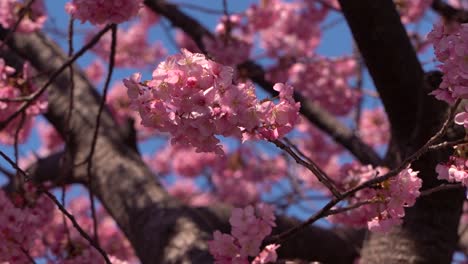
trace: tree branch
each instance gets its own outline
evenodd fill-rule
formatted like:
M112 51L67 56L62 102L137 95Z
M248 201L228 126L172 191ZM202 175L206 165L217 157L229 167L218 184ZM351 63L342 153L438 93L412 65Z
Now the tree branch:
M433 10L447 20L451 21L455 21L459 23L467 23L468 21L468 13L466 10L458 9L455 8L441 0L434 0L431 6Z

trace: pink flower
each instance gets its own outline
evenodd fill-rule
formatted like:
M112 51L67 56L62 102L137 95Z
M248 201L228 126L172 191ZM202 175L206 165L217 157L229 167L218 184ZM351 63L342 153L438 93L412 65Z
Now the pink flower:
M365 201L369 203L347 212L343 214L338 214L331 217L332 221L346 224L355 227L360 227L367 226L371 231L382 232L388 232L393 225L400 224L405 214L404 208L413 206L420 194L419 190L422 185L421 179L417 177L418 172L413 171L409 168L406 168L397 175L380 184L380 188L368 188L357 192L354 197L348 200L349 205ZM383 174L388 170L381 168L375 170L370 166L361 166L355 165L347 168L347 172L348 176L342 179L341 184L349 185L348 189L356 186L379 175Z
M465 106L465 111L457 114L454 119L455 123L459 125L462 125L466 128L464 129L468 129L468 106Z
M461 182L464 186L468 186L468 161L465 157L450 156L448 162L438 164L435 169L438 174L437 178L442 180L446 180L450 182Z
M211 253L215 259L215 263L247 263L247 257L256 257L253 263L265 263L276 260L276 250L280 245L269 245L260 253L261 242L264 238L271 233L271 229L274 224L274 216L272 221L265 221L258 215L263 213L269 215L272 210L268 205L262 205L261 208L257 207L258 211L252 206L248 206L244 209L238 208L233 209L230 221L232 228L232 236L227 234L222 234L218 231L214 231L214 240L207 242Z
M277 255L276 251L280 246L281 245L274 244L270 244L265 247L254 260L252 263L253 264L260 264L273 263L277 261Z

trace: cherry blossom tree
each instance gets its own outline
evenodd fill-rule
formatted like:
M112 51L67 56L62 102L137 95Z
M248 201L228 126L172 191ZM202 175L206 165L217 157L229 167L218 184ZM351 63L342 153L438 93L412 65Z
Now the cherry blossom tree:
M0 263L311 263L468 263L468 241L465 188L468 183L468 63L468 0L251 0L246 9L233 11L230 1L219 0L219 9L203 3L154 0L71 0L51 10L49 0L0 0L0 171L5 183L0 191ZM342 44L352 51L340 56L324 55L319 48L327 44L326 35L338 23L345 23L354 40ZM218 23L207 26L192 11L216 17ZM57 16L67 16L67 27L53 22Z

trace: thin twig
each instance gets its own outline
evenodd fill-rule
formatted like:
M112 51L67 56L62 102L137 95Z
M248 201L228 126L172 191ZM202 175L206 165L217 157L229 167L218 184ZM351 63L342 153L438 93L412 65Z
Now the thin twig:
M105 251L87 234L81 227L76 220L65 208L56 198L53 194L46 190L40 190L49 197L57 206L62 213L67 216L67 217L72 223L75 228L80 234L83 238L84 238L103 256L106 263L107 264L112 264Z
M92 163L97 141L100 124L101 116L105 105L107 94L113 71L114 67L116 49L117 35L117 25L113 24L111 27L112 34L111 47L109 61L108 73L106 79L104 87L103 94L99 107L98 113L96 119L96 124L92 139L91 148L88 156L86 160L87 162L87 169L89 189L89 197L91 204L91 209L93 221L94 237L95 241L99 244L99 238L98 233L96 211L95 206L93 189L92 182L93 179L92 174Z
M462 144L468 143L468 140L466 139L461 139L453 141L448 141L433 145L428 147L430 151L431 150L435 150L443 148L452 147Z
M69 67L70 79L70 85L69 102L68 111L64 136L65 136L64 151L65 155L60 159L61 167L66 163L68 148L71 138L71 123L74 106L74 90L75 86L74 79L74 68L72 63ZM74 52L73 40L74 32L74 19L71 15L69 19L68 32L68 57L72 57ZM68 242L71 244L71 237L65 215L62 214L63 218L63 223ZM61 194L61 202L65 207L66 195L66 185L62 183ZM61 171L65 173L66 169Z
M18 245L20 248L20 249L27 258L32 264L36 264L35 260L34 259L24 247L18 243Z
M427 196L434 193L441 191L447 190L458 189L462 189L463 187L462 185L458 184L443 184L433 188L425 190L420 193L420 196Z
M280 141L278 140L269 140L279 148L283 150L287 153L299 164L305 167L311 171L318 179L321 183L322 183L332 192L335 197L341 197L340 193L336 188L330 178L310 159L307 161L303 159L291 148Z
M379 202L376 200L366 200L364 201L358 202L352 205L345 207L335 209L331 209L327 212L322 216L328 216L346 212L368 204L377 203Z

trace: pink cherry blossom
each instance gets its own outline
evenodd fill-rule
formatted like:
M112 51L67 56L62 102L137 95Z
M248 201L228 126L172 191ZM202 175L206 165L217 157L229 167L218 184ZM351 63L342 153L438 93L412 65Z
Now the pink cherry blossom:
M450 156L448 161L443 163L438 164L435 169L438 174L437 178L442 180L446 180L450 182L459 182L468 187L468 160L464 157Z
M433 43L436 56L443 64L439 67L443 73L443 80L438 89L431 93L438 99L450 103L454 103L458 99L468 99L468 65L467 61L468 55L465 48L468 42L468 24L446 24L440 23L435 25L433 29L428 36L428 40Z
M127 85L132 108L138 111L142 118L142 124L171 134L173 143L185 144L195 147L197 152L214 152L218 154L224 154L216 135L229 136L240 138L245 134L259 138L273 140L282 137L292 129L298 117L299 103L295 103L292 97L292 87L278 83L273 88L280 92L280 99L278 104L274 104L271 100L258 101L255 94L255 88L251 82L233 84L233 68L209 60L202 54L192 53L183 49L181 54L170 56L154 70L152 80L141 84L139 74L123 81Z
M457 114L454 119L454 122L459 125L462 125L466 128L464 129L468 129L468 106L465 106L465 111Z
M215 263L248 263L247 257L256 257L253 263L269 263L264 261L274 261L276 258L276 250L280 245L270 245L265 248L264 252L260 252L260 248L262 240L271 233L272 227L275 226L274 222L273 209L266 205L259 207L248 206L243 209L239 208L233 209L230 221L232 228L231 235L227 234L223 234L218 231L214 231L214 239L208 242L210 253L215 257ZM262 214L268 216L266 221L262 218Z
M419 190L422 185L421 179L417 177L418 173L409 168L405 168L397 175L380 184L380 188L368 188L357 192L354 197L347 200L351 204L367 201L368 203L350 211L330 217L330 221L341 223L355 227L360 227L367 226L371 231L382 232L388 232L392 226L402 223L401 219L405 216L404 208L413 206L420 194ZM388 170L384 168L380 168L374 169L370 166L361 166L353 164L343 167L344 176L340 182L345 189L349 189L386 172Z
M276 251L280 246L281 245L274 244L270 244L265 247L253 261L252 264L258 264L275 263L277 260L277 255Z

